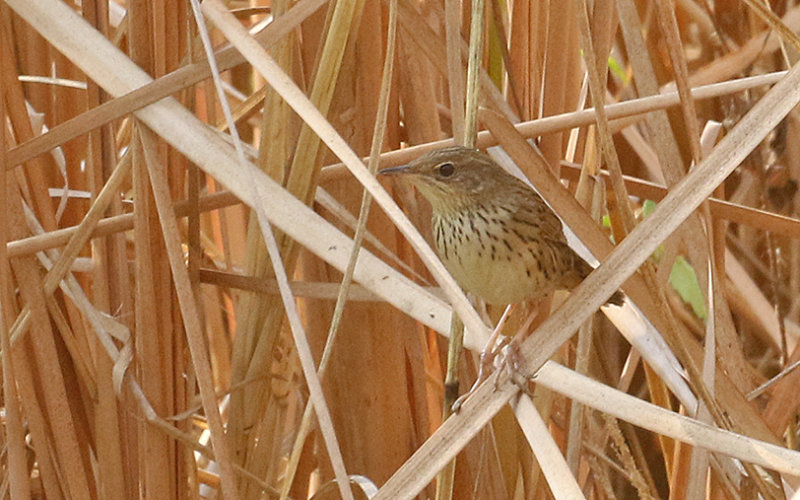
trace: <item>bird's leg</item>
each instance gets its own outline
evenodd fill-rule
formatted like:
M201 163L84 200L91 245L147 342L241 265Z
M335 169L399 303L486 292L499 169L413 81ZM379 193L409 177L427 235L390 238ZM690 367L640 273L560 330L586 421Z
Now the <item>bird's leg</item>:
M532 313L527 318L524 323L517 331L513 337L508 338L501 344L502 356L498 373L504 369L509 369L513 380L523 391L527 393L527 379L523 377L519 377L519 369L521 356L519 348L519 341L527 334L530 327L537 315L536 313Z
M475 385L488 378L488 368L492 365L495 358L501 351L506 342L502 340L499 345L495 348L498 338L500 338L502 329L515 306L514 304L510 304L506 308L497 324L493 330L488 341L482 350L480 356L480 366L477 380Z
M495 345L501 334L502 328L507 320L511 312L514 308L514 303L506 307L503 314L491 334L480 355L480 364L477 379L471 388L454 402L452 409L454 412L458 412L465 399L473 393L482 382L488 378L489 368L493 363L495 357L504 344L502 341L496 350Z

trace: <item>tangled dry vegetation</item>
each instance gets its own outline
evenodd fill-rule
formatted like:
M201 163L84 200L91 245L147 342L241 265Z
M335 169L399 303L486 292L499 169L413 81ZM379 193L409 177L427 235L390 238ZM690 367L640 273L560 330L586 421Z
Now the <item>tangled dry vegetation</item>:
M800 336L800 227L796 192L800 169L800 68L800 6L789 0L471 0L341 0L203 1L6 0L0 4L0 158L4 207L0 221L0 346L2 350L2 497L59 499L332 498L791 498L800 486L798 439ZM477 375L477 351L502 311L474 309L427 247L429 207L413 190L375 181L375 169L403 163L454 140L483 148L530 180L601 266L572 293L515 309L505 328L509 335L527 324L516 375L503 371L475 390L457 415L442 417L452 311L466 324L465 350L454 366L463 394ZM630 299L629 306L595 311L620 285Z

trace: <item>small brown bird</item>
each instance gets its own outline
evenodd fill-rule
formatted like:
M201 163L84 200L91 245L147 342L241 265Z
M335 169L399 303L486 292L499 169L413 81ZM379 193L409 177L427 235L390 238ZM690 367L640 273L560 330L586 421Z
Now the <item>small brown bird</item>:
M459 145L433 151L406 165L382 170L380 174L400 176L413 184L432 205L432 228L437 253L447 269L461 286L491 304L508 304L530 299L539 299L556 290L575 288L593 269L567 243L560 220L542 198L523 182L508 173L485 154ZM621 305L624 297L617 291L607 303Z

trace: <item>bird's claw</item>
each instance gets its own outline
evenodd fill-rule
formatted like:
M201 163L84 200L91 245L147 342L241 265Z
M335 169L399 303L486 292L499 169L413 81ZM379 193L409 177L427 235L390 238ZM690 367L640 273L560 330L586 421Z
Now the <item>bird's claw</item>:
M511 381L523 391L528 392L527 385L528 379L522 373L520 369L522 357L518 344L511 338L506 338L494 349L481 351L480 358L481 362L477 379L471 388L454 402L451 408L454 413L458 413L466 399L474 393L480 385L493 374L495 375L494 386L496 392L499 388L500 374L505 370L509 371ZM493 372L489 374L489 367L494 368Z

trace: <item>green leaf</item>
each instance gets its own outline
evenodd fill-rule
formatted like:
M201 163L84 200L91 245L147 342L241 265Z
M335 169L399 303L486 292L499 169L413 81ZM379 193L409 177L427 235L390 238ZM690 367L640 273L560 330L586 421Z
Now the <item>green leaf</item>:
M649 199L645 199L642 205L642 218L646 218L648 216L653 213L657 205L655 201Z
M694 269L684 257L679 255L675 260L669 278L669 282L683 300L691 306L695 314L704 321L707 317L707 312L705 304L705 300Z
M704 321L707 317L707 313L704 296L700 287L695 270L684 256L678 255L675 260L672 267L669 278L669 282L684 302L690 305L697 316ZM641 218L644 219L648 216L653 213L657 205L655 201L647 199L642 203ZM654 261L659 262L663 255L664 251L664 246L660 245L653 254Z
M616 76L626 85L629 83L628 75L624 69L613 57L609 56L608 61L608 66L611 72Z
M656 202L647 198L642 204L641 212L640 216L642 220L652 214L656 207ZM664 252L664 246L659 244L659 247L654 251L652 256L657 263L661 258Z

